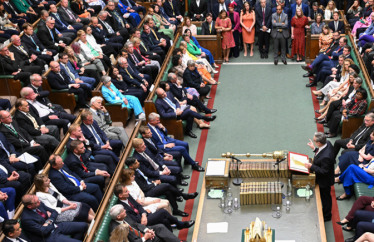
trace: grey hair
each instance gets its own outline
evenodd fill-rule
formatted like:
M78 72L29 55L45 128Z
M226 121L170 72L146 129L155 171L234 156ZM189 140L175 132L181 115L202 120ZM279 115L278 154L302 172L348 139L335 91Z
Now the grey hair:
M50 16L46 18L46 22L53 20L54 20L54 18Z
M324 145L325 143L326 145L327 140L326 135L322 132L317 132L314 134L315 138L315 142L319 142Z
M12 43L15 41L15 37L19 35L12 35L10 39Z
M191 60L188 60L187 64L188 68L190 66L194 66L195 65L195 61Z
M133 45L133 43L129 41L125 43L124 47L125 49L129 48L130 45Z
M120 1L118 0L112 0L112 2L117 3Z
M151 122L151 120L155 120L156 118L160 118L160 115L154 112L153 112L149 114L148 118Z
M117 61L120 65L124 63L124 61L127 61L126 58L122 57L120 57Z
M99 16L101 16L108 13L107 11L100 11L98 15Z
M359 77L355 78L355 79L358 84L362 84L363 82L363 80Z
M123 205L119 204L115 205L109 210L109 214L112 219L115 220L117 219L117 217L122 211L124 209Z
M100 96L95 96L91 98L90 102L90 106L92 106L94 102L96 102L98 100L103 101L103 98Z
M105 84L111 81L111 77L110 77L106 75L105 75L101 77L101 83L102 81L104 85Z
M6 47L8 46L5 44L0 44L0 50L2 50Z
M174 79L176 75L175 73L169 73L167 77L168 81L170 81Z
M371 118L372 122L374 119L374 113L367 113L366 116L367 117Z
M33 89L29 87L25 87L21 89L20 94L21 97L24 98L29 95L30 92L34 90Z
M281 3L285 3L285 0L280 0L277 2Z

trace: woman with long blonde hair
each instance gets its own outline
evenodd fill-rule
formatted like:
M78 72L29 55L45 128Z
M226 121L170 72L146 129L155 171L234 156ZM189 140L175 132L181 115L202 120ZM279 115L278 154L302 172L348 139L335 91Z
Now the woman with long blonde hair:
M335 2L331 0L332 1L329 1L324 12L324 16L325 20L333 19L333 13L336 11L338 11L336 7Z
M125 223L118 225L112 232L109 239L109 242L129 242L128 238L129 230L129 225Z

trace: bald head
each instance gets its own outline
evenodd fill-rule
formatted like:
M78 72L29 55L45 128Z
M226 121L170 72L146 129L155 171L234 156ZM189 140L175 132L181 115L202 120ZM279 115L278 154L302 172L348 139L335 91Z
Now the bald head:
M12 118L9 112L4 110L1 110L0 113L0 121L5 124L10 124L12 122Z

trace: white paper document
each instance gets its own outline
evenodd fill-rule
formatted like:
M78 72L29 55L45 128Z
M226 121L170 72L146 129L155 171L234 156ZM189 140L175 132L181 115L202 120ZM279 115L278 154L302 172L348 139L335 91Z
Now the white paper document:
M27 164L35 163L37 160L37 159L29 154L29 153L26 152L24 153L17 158L21 159L19 160Z
M226 222L220 222L218 223L207 223L207 233L227 233L228 231L228 223Z
M220 161L208 161L207 169L206 172L206 176L222 176L226 173L225 172L226 161L224 160Z

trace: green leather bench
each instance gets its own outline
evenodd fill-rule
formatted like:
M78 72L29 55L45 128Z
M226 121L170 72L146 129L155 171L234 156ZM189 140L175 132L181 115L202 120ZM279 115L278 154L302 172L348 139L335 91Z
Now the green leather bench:
M354 189L354 193L356 197L356 199L360 197L361 196L367 196L374 197L374 189L368 189L369 185L364 183L355 183L353 187Z

